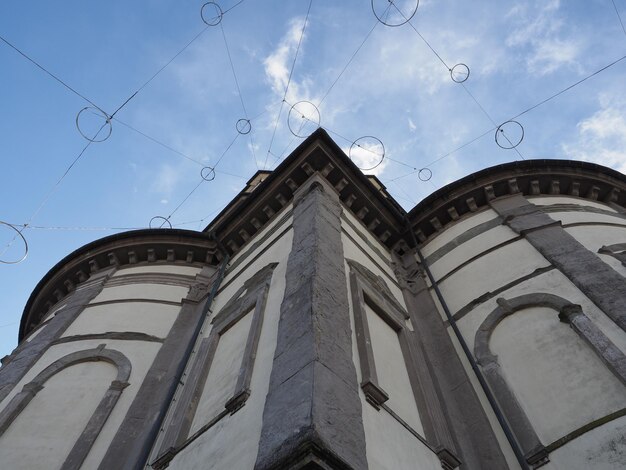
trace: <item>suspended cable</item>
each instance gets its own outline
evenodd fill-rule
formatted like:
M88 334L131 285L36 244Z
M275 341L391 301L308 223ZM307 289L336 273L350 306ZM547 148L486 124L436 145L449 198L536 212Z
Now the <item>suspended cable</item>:
M612 3L618 18L623 31L626 36L626 29L623 22L620 14L614 0L611 0Z
M6 44L17 52L22 56L44 72L52 78L74 94L87 102L99 110L105 112L101 108L88 98L79 92L64 81L56 75L51 72L21 50L19 49L7 40L4 37L0 36L0 40Z
M268 155L271 153L272 146L275 136L278 124L282 111L291 81L297 58L299 51L304 35L313 0L310 0L309 4L303 25L301 33L293 60L287 83L279 111L275 123L272 135L268 149L263 166L263 168L266 168Z

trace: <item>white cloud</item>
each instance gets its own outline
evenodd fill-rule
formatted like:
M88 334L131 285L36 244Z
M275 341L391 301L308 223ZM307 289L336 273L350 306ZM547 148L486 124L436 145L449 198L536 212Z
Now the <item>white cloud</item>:
M544 75L550 74L563 66L578 67L577 59L581 51L581 42L571 37L565 37L562 32L564 23L558 13L560 5L560 0L552 0L552 1L536 3L531 5L527 4L515 6L504 16L517 25L506 38L506 45L515 48L529 48L530 50L526 58L526 64L529 72Z
M417 127L414 123L412 119L409 116L408 121L408 123L409 127L412 132L416 130L417 128Z
M590 117L581 121L577 124L578 135L573 144L566 143L562 144L562 148L569 158L594 162L610 167L622 172L626 172L626 121L624 117L626 110L615 107L606 107L595 113Z
M352 148L344 148L342 149L361 170L365 174L370 174L378 176L383 173L389 161L388 159L383 158L386 154L384 147L380 143L374 142L366 142L362 141L357 145L353 145Z
M280 41L276 49L267 56L263 62L266 77L274 93L282 98L288 83L289 83L289 89L285 99L292 104L303 99L308 99L308 83L306 78L300 81L295 80L293 76L291 82L289 82L289 76L296 52L298 50L298 62L301 62L304 51L303 45L306 39L306 27L301 41L301 37L304 24L304 18L297 17L290 20L287 31ZM300 42L300 50L297 49Z

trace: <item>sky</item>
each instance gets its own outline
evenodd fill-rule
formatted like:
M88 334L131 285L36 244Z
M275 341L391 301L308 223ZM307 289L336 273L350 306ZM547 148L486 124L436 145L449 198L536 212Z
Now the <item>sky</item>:
M169 0L88 2L72 0L62 2L6 0L0 3L0 36L44 68L45 72L3 41L0 50L0 261L21 259L25 245L14 229L19 230L28 244L28 257L18 264L0 264L0 358L17 345L18 322L31 291L47 271L70 252L93 240L128 229L149 227L152 217L166 217L174 227L201 231L259 169L272 169L320 124L360 167L377 175L407 211L438 187L483 168L520 159L547 158L587 160L626 172L626 30L626 0L513 1L389 0L225 0L214 3ZM103 142L90 143L81 134Z

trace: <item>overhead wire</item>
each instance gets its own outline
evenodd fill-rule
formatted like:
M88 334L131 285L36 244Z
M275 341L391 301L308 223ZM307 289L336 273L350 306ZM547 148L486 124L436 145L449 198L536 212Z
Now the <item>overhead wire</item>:
M615 11L616 13L622 29L624 33L625 36L626 34L626 29L622 20L621 16L614 0L611 0L612 3Z
M313 0L310 0L298 43L288 78L280 108L275 123L272 135L268 149L263 166L263 168L266 168L267 162L268 157L271 152L272 146L274 141L277 128L285 101L288 92L296 62L298 55L302 42L304 35L310 12L312 6Z
M389 0L389 2L404 18L409 25L422 40L449 72L452 76L453 68L450 67L441 56L412 23L396 5L393 0ZM460 83L465 92L472 100L476 104L480 110L495 127L499 127L491 116L486 110L485 108L471 92L463 82ZM502 136L508 141L512 148L523 161L525 159L518 148L519 143L514 145L504 131L504 129L500 129Z
M240 100L244 114L246 120L249 125L250 122L239 83L230 51L224 28L222 22L219 24L224 42L225 47L229 61L236 86ZM252 139L252 129L250 126L249 136L251 144L250 148L257 170L259 169L259 166L254 148L254 143Z

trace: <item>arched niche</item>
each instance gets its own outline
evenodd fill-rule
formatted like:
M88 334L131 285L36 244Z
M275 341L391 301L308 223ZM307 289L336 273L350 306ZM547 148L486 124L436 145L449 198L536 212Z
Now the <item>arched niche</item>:
M32 381L24 385L21 391L17 393L0 413L0 438L8 430L11 425L40 391L45 388L46 383L60 372L79 364L102 361L113 365L116 369L116 376L104 393L99 403L61 466L62 470L72 470L80 468L105 423L118 400L124 388L128 386L131 369L131 364L127 357L117 350L107 349L103 344L96 348L78 351L67 355L55 361L38 374ZM23 437L28 440L28 435ZM66 406L72 406L71 402Z
M554 312L560 321L569 325L602 361L617 379L626 386L626 357L583 312L581 307L553 294L538 293L524 295L510 299L497 298L498 307L492 311L482 323L475 335L474 355L511 427L528 463L536 468L548 462L549 452L577 437L582 429L577 429L562 438L550 443L544 444L538 436L534 427L502 370L498 358L491 349L490 341L497 326L510 316L522 310L537 308ZM616 417L621 416L623 410L618 410ZM595 423L589 423L585 428ZM604 421L600 419L597 424ZM511 341L516 341L513 336Z

